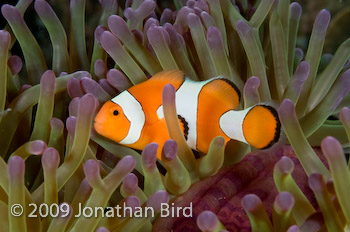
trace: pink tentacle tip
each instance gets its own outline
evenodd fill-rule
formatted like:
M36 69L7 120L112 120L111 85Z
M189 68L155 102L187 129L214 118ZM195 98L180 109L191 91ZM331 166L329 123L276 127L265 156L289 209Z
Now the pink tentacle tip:
M60 161L60 157L59 154L56 149L49 147L51 148L46 149L43 154L42 157L42 163L45 169L52 170L57 169L59 165Z
M152 169L156 168L157 154L158 144L156 143L149 143L144 149L141 154L143 165L148 169Z
M176 141L169 139L164 143L162 151L162 155L166 160L171 161L175 159L177 155L178 151L178 147Z
M5 50L9 49L11 41L11 37L9 32L4 30L0 30L0 49L5 49Z
M215 48L219 47L222 43L222 36L220 31L217 27L211 26L210 26L207 31L207 41L210 47Z
M317 193L318 192L326 191L326 186L324 182L323 177L321 174L317 173L313 173L309 176L308 181L309 187L311 188L313 192Z
M50 120L50 124L51 128L55 128L59 130L62 130L64 128L64 124L63 123L60 119L54 117Z
M284 99L280 106L278 110L278 115L279 113L280 118L287 116L294 115L295 113L295 107L293 102L289 99Z
M342 157L343 155L343 150L341 145L338 140L331 136L328 136L322 140L321 144L321 148L328 161L329 161L335 158Z
M23 84L25 85L22 85L20 89L20 93L22 93L28 89L32 87L32 85L27 84Z
M52 70L48 70L44 72L41 78L41 79L40 83L42 88L41 89L47 92L53 92L55 90L56 84L56 78L55 74Z
M129 173L124 179L122 184L122 188L123 187L125 191L132 193L133 193L137 190L138 186L138 179L135 174L131 173Z
M176 91L173 85L169 84L166 84L163 89L162 93L163 101L171 102L175 103L175 95Z
M66 127L69 134L73 137L75 136L76 119L76 117L74 116L69 116L66 121Z
M251 31L251 27L245 22L242 20L238 20L236 24L236 29L239 34L246 35Z
M1 12L4 17L9 21L16 22L14 21L20 22L24 22L23 18L17 8L13 6L8 4L4 4L1 8Z
M304 52L301 48L297 47L297 49L296 47L294 51L296 59L302 60L304 57Z
M99 77L99 78L103 78L105 75L107 71L107 67L105 63L102 59L97 59L95 62L94 67L95 75Z
M215 145L221 147L225 145L225 139L221 136L214 138L214 141Z
M254 194L246 194L242 199L241 204L245 211L249 212L253 212L257 210L258 208L262 206L262 203L259 197Z
M142 31L138 30L134 29L136 30L132 30L132 32L136 39L142 44L146 43L145 42L145 40L144 35Z
M147 37L149 40L151 44L157 44L161 43L162 39L161 27L159 26L154 26L150 27L147 31Z
M34 3L34 7L36 12L41 16L48 17L55 15L55 14L51 7L46 1L42 0L36 0Z
M47 144L44 141L40 140L34 140L36 141L32 141L29 146L29 149L28 149L31 154L35 155L39 155L43 154L43 153L46 149L47 148Z
M132 207L130 208L135 209L137 207L141 207L141 202L139 198L135 196L130 196L125 199L125 205L128 207Z
M84 77L91 78L92 78L90 73L86 71L78 71L74 73L73 76L75 78L79 79L79 80Z
M303 80L306 80L308 76L310 67L308 63L306 61L302 61L298 66L295 72L295 75L297 75L301 77L302 77Z
M288 232L300 232L300 230L298 226L296 225L292 225L294 226L289 227L287 231Z
M258 89L258 88L260 85L260 79L258 77L254 76L253 76L249 78L245 84L244 88L257 89Z
M121 172L126 174L131 172L135 167L136 166L136 162L135 158L129 155L124 157L117 163L115 169Z
M116 69L110 69L109 71L108 69L107 75L106 73L108 83L115 88L120 91L120 92L125 90L132 86L131 84L122 72Z
M158 190L160 191L157 191L150 196L147 201L146 206L154 208L155 211L158 212L162 209L161 208L162 204L168 203L169 199L169 196L167 192L163 190Z
M113 6L114 3L115 5L116 1L117 0L99 0L99 2L102 6L103 7L109 7Z
M93 114L95 110L95 98L92 94L88 93L89 94L86 94L80 99L78 108L78 112L84 116Z
M187 16L187 22L189 26L196 27L202 24L201 23L201 22L199 17L194 13L189 13Z
M340 112L339 116L341 121L344 125L349 126L350 124L350 108L348 107L343 107Z
M203 10L197 7L194 7L193 9L196 15L199 17L201 16L202 12L205 12Z
M103 48L108 52L112 52L114 50L115 46L120 44L120 43L117 37L115 37L112 33L108 31L103 31L100 37L100 42Z
M285 212L290 210L293 208L295 201L295 200L292 194L288 192L281 192L276 196L274 204L277 209L281 212Z
M86 178L88 181L88 182L93 184L96 183L96 184L100 182L101 181L100 170L99 164L94 160L93 159L89 159L84 163L83 168Z
M71 78L68 82L67 86L67 90L69 95L72 99L77 97L81 97L85 94L84 93L81 86L80 82L81 81L76 78Z
M101 26L101 25L97 27L96 28L94 32L94 36L96 40L96 41L100 42L101 34L108 29L104 26Z
M117 36L124 35L126 35L130 33L130 30L127 24L123 18L117 15L111 15L108 19L108 27L110 28L111 32ZM129 11L127 10L126 10L127 13ZM128 8L126 9L130 9L132 8ZM125 14L125 10L124 12Z
M108 232L111 230L106 229L108 228L102 227L98 227L96 230L96 232Z
M193 9L195 5L196 1L192 0L188 0L186 3L186 6Z
M299 20L301 16L302 10L302 8L300 4L296 2L294 2L290 4L290 16L292 19Z
M117 94L117 90L111 86L109 82L108 83L107 79L100 79L98 82L98 83L106 93L107 93L111 96L115 96Z
M150 15L154 11L156 6L156 2L152 0L146 0L142 2L140 6L136 9L136 13L139 15L142 15L142 17L146 17Z
M167 9L164 9L161 15L160 20L161 25L164 25L166 23L172 23L173 18L173 14L172 10L168 9L170 8L165 8Z
M8 174L10 178L20 179L24 178L25 168L25 164L23 158L22 158L19 156L13 156L13 157L9 159L8 164Z
M74 116L76 117L78 112L78 108L80 97L76 97L72 99L69 104L69 112L70 116Z
M126 8L125 7L124 13L123 11L125 18L126 18L130 20L130 19L135 17L136 15L136 11L130 7Z
M202 211L198 216L196 221L198 228L202 231L215 231L219 224L219 221L216 215L211 211Z
M322 33L325 33L328 27L328 25L330 21L330 12L328 10L324 9L320 11L315 20L314 26L315 28L316 29Z
M153 18L148 18L150 19L147 19L144 26L144 30L143 30L146 34L148 31L148 29L154 26L159 26L160 24L158 20Z
M284 156L275 164L275 168L277 168L277 170L283 174L291 174L294 169L294 163L289 157L285 156Z
M22 59L18 56L15 55L11 56L8 60L8 66L12 74L14 75L18 74L21 70L23 66L23 64Z
M209 12L209 7L207 3L203 0L198 0L197 2L196 0L194 7L196 7L202 10L202 11Z

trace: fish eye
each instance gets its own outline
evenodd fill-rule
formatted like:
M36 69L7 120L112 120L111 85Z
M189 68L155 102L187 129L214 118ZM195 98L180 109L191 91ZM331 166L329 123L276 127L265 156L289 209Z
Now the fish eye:
M114 116L116 116L120 113L119 112L118 110L114 110L113 113Z

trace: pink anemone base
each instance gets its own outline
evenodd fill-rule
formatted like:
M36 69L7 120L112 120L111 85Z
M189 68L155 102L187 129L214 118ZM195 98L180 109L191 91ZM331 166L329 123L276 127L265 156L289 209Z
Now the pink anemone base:
M269 216L271 216L274 200L278 192L273 179L273 171L275 163L283 156L287 156L294 161L295 167L292 175L294 179L311 203L311 204L317 208L316 201L312 192L308 185L307 177L291 146L285 145L275 151L256 151L249 154L240 162L236 164L222 169L215 175L211 177L193 184L187 192L176 198L171 202L177 207L187 207L192 201L193 213L193 217L159 217L156 221L152 231L200 231L196 224L196 219L199 213L205 210L209 210L215 213L228 231L237 231L246 232L251 231L249 219L241 205L242 198L247 194L253 193L260 197ZM326 162L319 148L314 148L315 152L319 155L322 161Z

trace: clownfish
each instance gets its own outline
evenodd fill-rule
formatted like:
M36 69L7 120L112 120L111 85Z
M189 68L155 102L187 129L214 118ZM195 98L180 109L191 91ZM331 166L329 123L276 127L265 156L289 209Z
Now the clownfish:
M185 138L190 148L207 154L211 140L218 136L224 137L225 143L232 139L246 143L258 149L268 148L278 141L280 134L280 123L275 109L267 105L257 105L241 110L236 110L240 103L240 91L232 82L219 76L203 81L194 81L184 76L183 72L176 70L159 72L145 82L136 85L122 92L103 105L95 118L94 128L100 134L105 137L121 144L141 151L148 143L155 142L159 144L157 158L161 159L161 152L162 146L166 140L170 139L163 113L162 98L163 87L167 84L172 84L176 90L175 100L178 117Z

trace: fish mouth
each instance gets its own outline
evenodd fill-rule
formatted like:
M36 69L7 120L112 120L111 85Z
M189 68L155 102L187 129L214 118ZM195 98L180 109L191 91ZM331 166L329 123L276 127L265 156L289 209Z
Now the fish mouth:
M97 121L94 122L94 127L97 133L98 132L100 135L103 131L103 127L104 128L102 124L103 123L101 123Z

